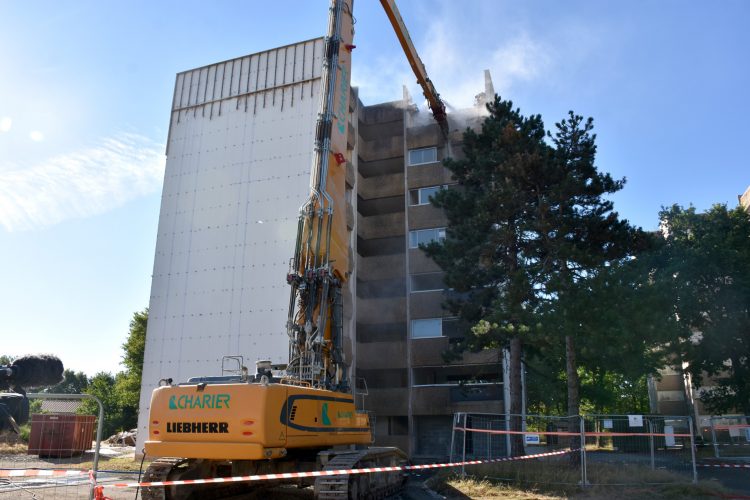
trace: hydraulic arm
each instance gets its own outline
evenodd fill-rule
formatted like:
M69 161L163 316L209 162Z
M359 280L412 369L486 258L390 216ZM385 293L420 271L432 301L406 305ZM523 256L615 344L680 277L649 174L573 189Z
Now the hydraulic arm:
M448 132L448 124L445 106L428 75L425 67L419 56L394 0L379 0L388 17L420 86L421 86L425 97L436 121L437 121L443 133L447 136Z
M300 211L295 251L286 280L291 286L287 327L289 338L289 361L286 372L289 377L314 386L347 392L349 388L342 348L343 338L342 287L348 278L350 263L350 245L345 216L345 189L348 118L353 29L352 0L334 0L331 5L322 76L322 98L316 126L309 198Z

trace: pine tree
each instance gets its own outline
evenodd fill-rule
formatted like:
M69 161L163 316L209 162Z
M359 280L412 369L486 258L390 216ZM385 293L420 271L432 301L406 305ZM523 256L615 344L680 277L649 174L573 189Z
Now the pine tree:
M521 381L523 339L530 334L538 301L534 281L537 271L538 240L533 233L533 214L538 201L530 183L536 172L543 170L553 153L545 141L545 128L540 116L524 117L511 103L498 98L488 106L490 115L484 122L480 133L468 129L463 136L464 159L444 162L458 184L458 188L439 191L433 198L433 203L444 210L448 220L447 239L442 243L432 243L424 250L445 270L445 284L454 290L454 297L446 304L464 326L466 336L458 349L507 348L510 353L509 369L511 430L521 431L522 396ZM522 436L515 434L511 440L511 454L516 455L523 453Z
M463 142L464 158L444 162L458 184L455 188L441 191L433 197L433 205L443 208L448 220L445 242L429 244L424 250L445 270L445 283L456 292L446 305L458 317L467 334L456 350L506 346L510 352L510 415L521 414L521 363L524 343L544 336L564 340L567 364L568 414L578 415L580 402L576 357L577 317L558 308L553 311L563 320L550 332L541 332L542 314L549 311L552 304L566 304L566 298L582 291L586 280L609 262L626 257L640 239L640 234L614 212L612 202L602 198L621 189L625 182L598 171L594 163L596 150L592 121L570 113L567 119L557 124L555 137L548 134L539 115L525 116L509 102L496 97L479 133L467 129ZM521 435L514 435L511 452L516 455L522 451ZM521 430L521 417L511 417L511 430Z
M587 282L611 262L624 259L643 246L645 239L641 231L632 227L613 210L613 202L605 197L622 189L626 180L615 180L608 174L599 172L595 164L596 148L592 117L585 120L571 111L566 119L556 124L556 132L553 138L553 157L543 177L544 183L538 190L540 194L537 228L542 250L539 257L542 262L539 283L540 291L547 299L547 307L556 308L558 321L555 333L564 340L568 397L567 415L578 415L580 411L580 387L576 345L582 334L582 318L566 305L579 294L587 294Z

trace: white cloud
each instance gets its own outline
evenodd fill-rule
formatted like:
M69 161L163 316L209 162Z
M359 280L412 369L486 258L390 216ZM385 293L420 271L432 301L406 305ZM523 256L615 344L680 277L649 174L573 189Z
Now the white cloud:
M44 134L38 130L34 130L29 133L29 137L34 141L36 142L40 142L44 140Z
M496 92L504 96L514 87L522 83L528 83L544 77L551 67L551 48L546 46L542 41L535 40L526 32L518 28L511 34L501 37L496 34L473 33L471 37L461 31L461 25L438 20L431 24L423 44L422 57L430 75L444 100L455 107L462 108L472 106L476 95L484 90L483 69L490 69Z
M113 137L104 139L96 146L76 152L57 156L27 168L0 168L0 223L7 231L30 230L58 223L68 219L86 217L106 212L142 195L153 193L160 188L163 178L165 159L163 146L137 134L124 133Z
M9 132L12 126L12 121L11 117L6 116L1 118L0 119L0 133Z
M570 36L562 40L555 33L533 31L533 25L518 12L513 3L492 0L485 2L432 1L426 4L417 4L406 23L412 25L412 38L430 77L444 101L453 109L473 106L476 95L484 91L484 69L490 70L496 92L506 98L512 98L522 85L554 86L561 69L557 62L566 49L559 44L571 44ZM399 48L372 63L359 65L355 58L354 85L360 85L360 93L366 105L401 96L401 85L406 84L414 101L423 108L422 92L417 84L404 55ZM419 31L419 20L427 20L426 29Z

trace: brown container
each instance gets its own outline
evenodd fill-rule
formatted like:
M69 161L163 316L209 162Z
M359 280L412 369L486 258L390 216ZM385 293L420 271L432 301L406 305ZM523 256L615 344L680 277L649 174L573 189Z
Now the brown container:
M28 449L28 454L38 455L42 457L70 457L80 455L86 450L90 448L93 440L96 417L89 415L82 415L63 413L48 413L46 414L32 414L31 419L31 425Z

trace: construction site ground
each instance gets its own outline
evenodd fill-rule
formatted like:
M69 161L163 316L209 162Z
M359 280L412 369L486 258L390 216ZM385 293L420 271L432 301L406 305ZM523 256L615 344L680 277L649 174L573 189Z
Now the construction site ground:
M409 474L405 488L388 500L427 500L439 498L462 499L468 498L561 499L605 498L609 500L624 498L649 498L653 500L663 498L750 498L750 469L699 468L700 483L696 486L686 483L672 487L654 486L623 487L613 486L596 486L582 490L578 488L563 490L543 485L516 485L482 479L481 474L473 478L463 479L446 472L421 471ZM74 477L0 479L0 499L76 500L88 498L89 476L85 474ZM113 500L131 500L136 498L136 489L107 487L108 484L137 481L140 462L134 459L134 447L104 446L101 451L98 482L105 486L104 494ZM26 469L66 469L89 470L92 465L93 454L88 452L81 457L40 459L36 456L16 453L0 455L1 468ZM250 493L230 497L226 500L257 500L270 498L282 500L313 500L312 488L297 488L293 486L279 486L268 489L257 483Z

